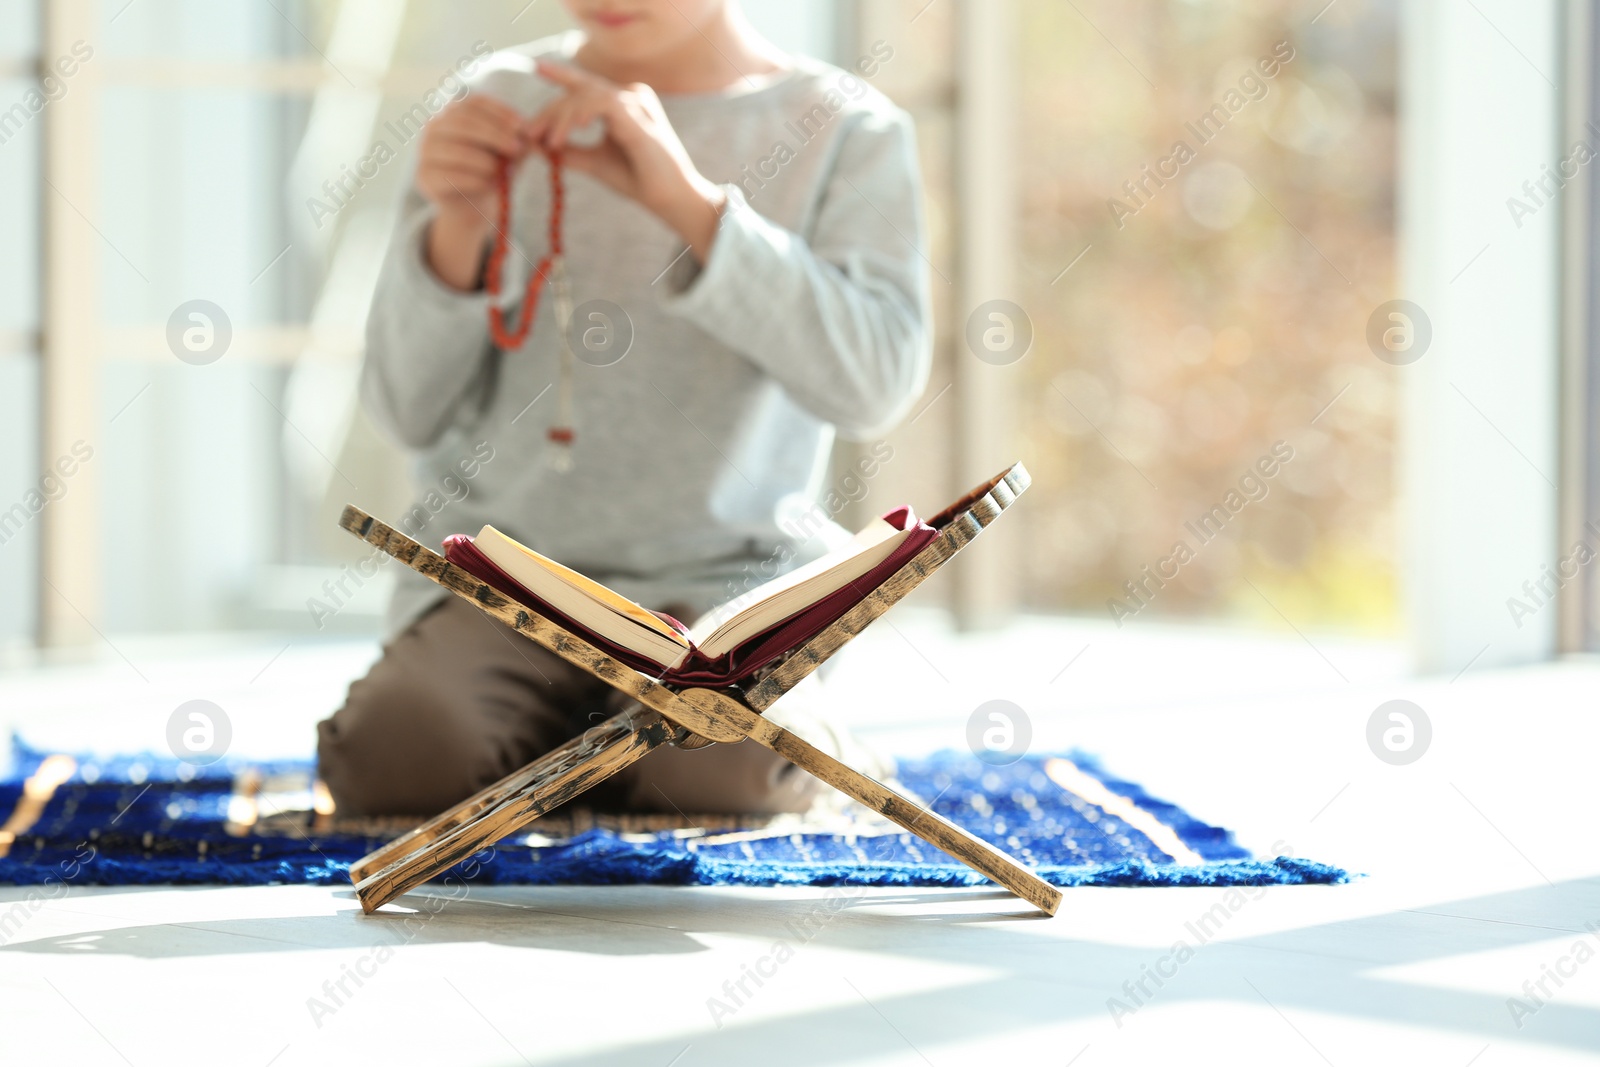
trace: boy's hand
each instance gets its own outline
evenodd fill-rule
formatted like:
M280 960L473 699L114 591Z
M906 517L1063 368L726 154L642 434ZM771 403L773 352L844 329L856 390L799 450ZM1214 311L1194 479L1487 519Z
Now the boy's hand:
M655 92L644 84L618 85L590 72L540 59L537 72L568 91L524 124L521 132L528 142L550 152L561 152L566 165L591 175L617 192L638 201L681 236L702 264L707 260L726 198L718 187L698 172L672 127ZM570 144L569 133L598 119L604 124L604 135L598 146L580 147Z
M424 126L419 152L416 182L419 191L438 208L427 239L427 258L437 277L458 289L471 289L476 282L484 243L492 230L495 211L495 173L500 159L520 160L532 147L522 132L523 118L515 109L493 98L474 94L445 108Z

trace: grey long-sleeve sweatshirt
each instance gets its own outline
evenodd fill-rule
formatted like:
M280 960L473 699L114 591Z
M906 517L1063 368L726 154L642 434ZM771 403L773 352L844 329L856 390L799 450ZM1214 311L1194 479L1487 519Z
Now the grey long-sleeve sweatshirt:
M730 201L703 269L676 236L646 210L579 173L566 174L565 244L574 303L609 300L632 322L632 348L614 365L576 361L574 467L565 473L551 468L546 434L556 415L559 340L548 292L524 345L501 353L489 341L487 295L454 291L431 274L422 250L433 209L413 189L408 195L373 299L360 392L379 426L416 452L419 489L466 484L469 491L434 516L435 504L412 513L432 518L416 536L427 544L488 524L652 607L678 603L697 613L726 600L753 569L781 557L791 566L821 552L820 538L799 544L780 520L804 511L819 495L835 432L858 439L880 433L903 415L927 382L930 332L920 184L910 119L860 77L802 58L792 69L755 85L741 83L723 93L663 96L664 109L699 171L724 189ZM532 115L557 91L531 71L533 56L571 57L578 36L566 35L497 53L473 76L473 87ZM544 161L530 157L519 171L511 204L515 242L532 261L546 250L549 184ZM403 571L387 620L393 636L446 594L418 574ZM529 268L515 252L507 257L506 294L520 293Z

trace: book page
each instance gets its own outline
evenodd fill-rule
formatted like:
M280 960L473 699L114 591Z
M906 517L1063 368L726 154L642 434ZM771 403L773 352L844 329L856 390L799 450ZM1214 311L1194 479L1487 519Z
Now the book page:
M806 583L817 579L862 554L903 533L879 517L857 532L846 544L814 561L763 584L750 592L710 612L694 623L689 635L697 647L704 645L719 632L734 628L742 620L759 613L773 600Z
M485 526L478 536L491 534L514 547L528 559L568 585L613 611L658 633L685 648L691 647L688 639L643 607L605 586L528 548L490 526Z

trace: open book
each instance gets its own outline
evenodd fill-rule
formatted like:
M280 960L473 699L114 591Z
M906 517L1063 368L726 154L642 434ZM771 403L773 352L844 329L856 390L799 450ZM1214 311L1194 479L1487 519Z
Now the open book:
M603 585L536 552L488 525L475 537L454 534L443 542L447 560L505 595L581 637L628 665L669 683L720 686L734 685L816 636L868 595L938 536L934 528L919 521L909 507L899 507L872 521L839 549L760 586L689 627L670 617L644 608Z

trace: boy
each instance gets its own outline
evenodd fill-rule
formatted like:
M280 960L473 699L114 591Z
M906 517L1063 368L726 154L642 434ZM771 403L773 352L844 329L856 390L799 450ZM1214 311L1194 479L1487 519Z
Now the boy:
M853 74L782 53L750 28L735 0L563 0L582 30L494 55L466 98L436 115L422 136L417 172L373 300L361 389L366 408L385 430L418 453L421 483L432 484L485 441L495 452L449 515L450 529L474 532L485 523L641 602L690 620L742 587L744 575L778 555L795 565L824 551L817 538L797 546L779 522L816 498L835 432L861 439L882 432L903 415L926 383L931 343L918 175L910 119ZM413 573L404 573L391 608L385 654L319 730L320 771L341 811L352 814L435 814L625 706L609 688ZM565 258L575 304L605 300L604 329L631 328L631 349L611 366L575 362L569 389L576 435L570 471L553 465L561 343L548 290L525 340L508 352L492 345L481 275L497 217L496 166L514 162L511 268L546 252L551 152L565 165ZM756 744L658 751L589 796L634 810L744 812L803 811L818 788L814 780ZM598 125L599 139L572 136Z

